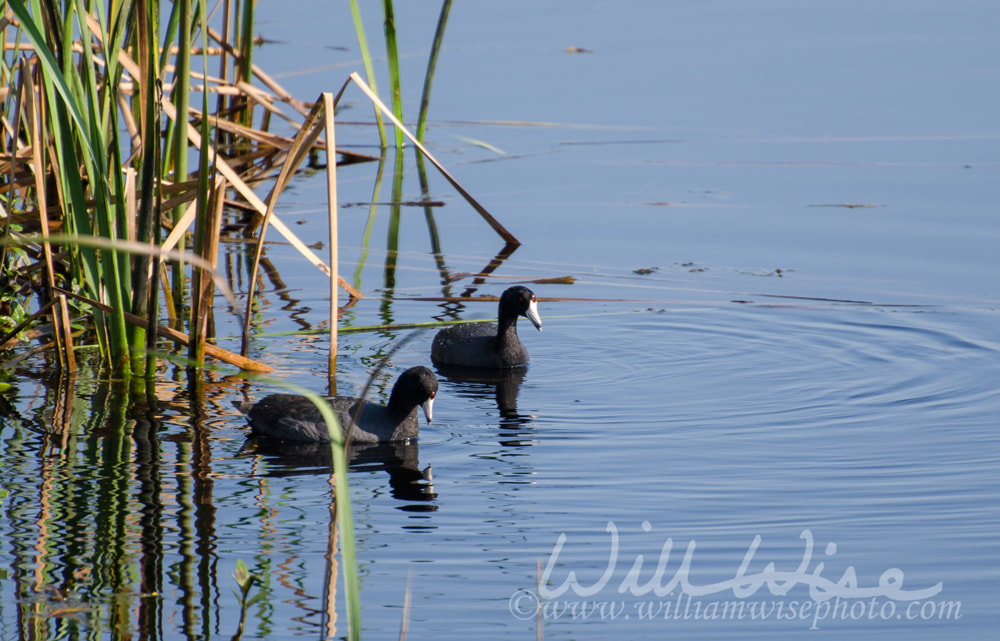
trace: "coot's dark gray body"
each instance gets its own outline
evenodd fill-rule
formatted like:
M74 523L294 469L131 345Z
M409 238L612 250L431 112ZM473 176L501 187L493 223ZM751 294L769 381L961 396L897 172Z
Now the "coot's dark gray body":
M540 332L542 324L537 311L537 301L532 291L522 286L508 288L501 296L498 308L498 323L468 323L445 328L436 335L432 345L431 358L437 365L501 369L526 365L529 361L527 350L518 338L516 326L518 316L525 316Z
M417 438L419 429L416 407L422 406L428 424L432 419L432 405L438 386L435 375L427 367L413 367L401 374L394 386L387 405L385 406L355 398L339 396L325 398L337 416L342 429L353 442L366 443L397 441ZM325 421L316 406L304 396L288 394L273 394L256 403L237 403L237 407L247 415L253 435L274 439L303 442L329 442L330 438Z

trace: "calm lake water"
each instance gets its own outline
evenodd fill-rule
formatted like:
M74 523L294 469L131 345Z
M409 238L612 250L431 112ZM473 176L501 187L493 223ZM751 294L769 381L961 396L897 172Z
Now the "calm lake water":
M368 297L342 312L341 328L495 317L495 302L442 304L439 296L496 295L513 282L528 283L540 298L544 332L520 324L533 361L523 376L497 383L441 379L434 419L414 445L357 453L351 476L365 639L406 638L630 638L893 639L993 639L1000 624L1000 310L998 6L994 3L960 0L952 3L640 2L455 3L431 100L430 147L470 192L524 243L491 266L503 243L441 177L430 175L433 226L420 207L401 207L397 250L389 252L391 207L366 204L422 197L410 149L400 194L392 195L392 151L377 195L374 162L340 169L340 272ZM20 365L0 413L0 507L0 639L72 637L230 639L240 616L232 573L239 559L261 578L243 639L339 638L347 635L327 462L317 451L252 449L232 401L261 398L283 381L327 391L327 339L295 332L326 327L328 284L272 231L251 356L279 368L272 381L249 382L220 367L198 391L181 368L166 364L148 395L126 389L108 372L84 371L67 396L41 362ZM346 2L260 3L257 30L268 40L255 61L303 100L337 88L360 65ZM371 392L381 400L401 370L428 362L433 331L402 329L340 334L338 392L358 393L376 364L404 337ZM406 109L414 116L438 5L398 3ZM309 243L324 238L325 176L298 177L278 211ZM371 127L344 126L337 143L377 154ZM239 329L220 301L216 317L221 346L237 349ZM340 120L370 120L361 93L349 89ZM244 247L233 243L225 264L245 296ZM374 50L381 48L379 9L363 6Z

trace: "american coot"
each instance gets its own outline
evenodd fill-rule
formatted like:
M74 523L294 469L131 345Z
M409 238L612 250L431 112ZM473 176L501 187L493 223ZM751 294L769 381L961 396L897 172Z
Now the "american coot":
M404 371L396 381L386 406L350 397L339 396L325 398L334 410L346 435L349 425L352 442L365 443L396 441L417 438L419 429L416 408L422 406L428 424L432 419L432 406L438 387L436 376L427 367L417 366ZM269 395L257 403L235 403L240 411L247 415L253 435L289 441L326 442L330 440L326 424L320 412L310 400L303 396L287 394Z
M525 365L530 360L527 351L519 339L516 330L517 316L524 316L541 332L542 323L537 311L536 298L532 291L522 286L515 286L504 291L499 301L498 324L486 323L468 323L445 328L436 335L432 345L431 358L436 364L486 368L509 368Z

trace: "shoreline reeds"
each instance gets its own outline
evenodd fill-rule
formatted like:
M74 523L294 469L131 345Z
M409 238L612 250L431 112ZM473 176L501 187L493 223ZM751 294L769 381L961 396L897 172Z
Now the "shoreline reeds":
M351 1L369 82L352 72L336 94L321 93L313 104L296 99L253 63L253 3L224 0L212 10L223 16L221 33L210 26L206 1L177 0L164 15L158 2L85 5L44 0L30 4L14 0L5 4L2 32L0 170L0 311L18 309L0 343L51 316L51 338L60 374L74 375L76 351L96 344L102 365L136 389L153 383L158 359L178 359L159 350L161 338L185 347L193 394L204 393L200 376L206 356L219 359L248 373L272 371L268 365L251 360L247 353L255 280L267 229L276 230L331 281L330 380L335 376L338 287L355 302L362 294L337 275L336 172L338 153L344 162L369 161L372 157L335 148L335 108L347 87L354 84L373 104L384 150L383 118L394 125L397 154L408 139L418 152L418 162L429 161L513 250L519 243L422 145L431 82L451 1L444 2L424 85L417 136L404 127L395 22L391 0L383 0L385 37L390 65L392 109L379 99L355 1ZM214 291L225 293L233 310L242 308L217 270L224 215L231 203L239 203L241 233L256 247L246 307L240 317L244 332L240 355L214 346ZM276 203L304 160L326 153L331 254L326 264L274 214ZM334 488L350 639L360 636L360 610L344 443L333 439ZM400 200L402 172L398 165L394 174L393 201ZM257 196L253 188L269 180L273 184L266 200ZM273 121L294 129L292 137L272 132ZM298 116L287 116L278 105L288 105ZM218 61L217 76L209 72L212 57ZM325 405L313 394L300 389L323 409ZM339 434L334 418L326 421ZM32 299L38 310L28 314Z

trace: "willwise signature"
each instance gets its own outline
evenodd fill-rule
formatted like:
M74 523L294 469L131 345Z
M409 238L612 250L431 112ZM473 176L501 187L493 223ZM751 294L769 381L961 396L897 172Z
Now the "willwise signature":
M772 595L784 595L797 586L808 586L810 598L816 601L825 601L835 597L855 599L877 597L906 601L927 599L941 592L944 585L940 582L927 588L904 590L904 572L898 568L889 568L880 575L876 586L861 586L855 568L850 565L836 581L823 577L824 562L813 563L814 540L811 530L803 529L799 537L804 541L803 557L794 570L779 570L772 561L759 572L747 573L761 542L761 536L755 536L732 579L699 585L692 582L690 576L696 545L694 540L689 541L680 562L667 580L668 566L674 545L670 537L663 544L654 570L643 580L643 571L647 561L641 553L636 555L628 572L617 586L617 593L630 593L635 596L653 595L662 598L675 593L698 597L731 591L735 598L750 598L765 585ZM570 590L578 597L590 597L607 588L619 565L619 533L615 522L609 521L605 530L611 535L608 562L601 577L591 585L582 585L572 569L557 586L552 576L559 564L559 557L567 540L565 533L560 534L543 571L539 587L539 597L554 600ZM825 552L826 556L836 555L836 544L828 543ZM651 525L646 520L642 525L644 532L652 531Z

